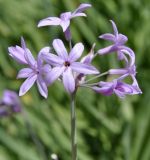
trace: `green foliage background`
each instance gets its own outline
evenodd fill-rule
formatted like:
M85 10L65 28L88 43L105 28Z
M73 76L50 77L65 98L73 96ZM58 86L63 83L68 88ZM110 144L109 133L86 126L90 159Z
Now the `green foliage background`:
M23 80L16 80L17 73L21 67L8 56L8 46L16 45L20 45L20 37L24 36L28 46L34 54L36 56L40 48L51 44L53 38L63 38L61 27L45 27L38 29L37 24L39 20L49 16L58 16L61 12L73 10L82 2L86 2L91 3L93 7L87 11L88 18L78 18L73 20L71 27L74 43L82 41L86 47L85 54L90 50L92 44L96 41L96 50L109 44L97 38L100 34L112 31L109 20L112 19L116 22L120 32L128 36L129 39L128 44L136 53L137 77L140 86L143 92L140 96L131 96L121 101L116 96L108 97L104 97L86 89L80 90L78 93L76 105L77 113L78 154L80 160L150 160L150 102L150 69L150 37L150 0L58 0L0 0L0 90L1 96L4 89L11 89L17 91ZM60 160L70 160L70 118L69 97L65 92L63 86L58 82L49 88L49 96L47 100L43 99L39 94L35 85L21 100L24 105L23 109L27 112L27 118L30 122L37 136L40 140L49 159L52 153L56 153ZM1 118L0 123L0 160L43 160L36 148L27 130L22 114L17 114L7 118ZM102 72L110 68L119 67L115 57L112 55L99 57L95 63L100 68Z

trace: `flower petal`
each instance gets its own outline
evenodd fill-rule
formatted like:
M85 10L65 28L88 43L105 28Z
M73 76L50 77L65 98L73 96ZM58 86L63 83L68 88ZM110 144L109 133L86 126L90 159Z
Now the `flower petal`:
M53 46L55 50L58 55L59 56L65 60L67 60L68 56L68 54L63 42L61 42L63 41L59 39L55 39L53 42Z
M47 47L42 48L39 53L49 53L51 49L51 48L47 46Z
M99 74L99 72L96 68L91 65L84 64L79 62L73 62L70 67L71 67L73 71L80 73L87 74Z
M38 89L41 95L45 98L47 98L48 94L48 90L45 82L40 75L39 77L38 75L37 82Z
M106 47L98 50L97 53L101 55L107 54L118 50L118 47L116 45L112 45L107 47Z
M25 41L23 37L21 37L21 46L25 51L26 47L27 49Z
M35 82L37 78L37 75L35 74L31 76L24 81L20 88L19 92L19 96L23 96L33 85Z
M77 43L73 48L70 53L69 55L69 59L67 59L71 62L72 62L76 61L79 57L80 59L80 55L81 56L84 49L84 47L82 43Z
M71 18L80 17L80 16L84 17L88 16L84 13L75 13L77 14L72 14Z
M68 93L73 93L75 89L75 79L74 79L72 71L70 67L68 67L63 73L63 83L65 88Z
M49 54L45 53L43 53L42 56L43 60L44 60L51 65L55 66L59 66L63 64L64 62L64 60L60 57L50 53Z
M92 87L92 89L98 93L100 93L106 96L109 96L113 94L113 88L109 87L105 86L107 87L100 87L102 88L98 87L94 86L96 87Z
M35 67L34 66L36 62L30 50L26 48L24 54L26 60L31 67Z
M95 42L92 46L92 47L89 53L81 59L81 62L85 64L91 64L92 61L94 57L94 54Z
M115 36L113 34L105 33L107 34L103 34L98 37L105 40L113 41L114 43L115 39Z
M49 64L45 64L41 69L40 71L40 75L41 75L46 84L46 86L47 84L48 86L47 81L49 77L49 75L52 69L50 65Z
M8 47L9 55L19 63L22 64L27 64L27 62L24 56L24 51L21 47L17 46L15 47Z
M80 13L87 9L88 8L92 7L92 5L91 4L84 3L80 4L78 8L71 14L74 15L78 13Z
M135 76L132 75L131 78L132 76L133 81L132 85L133 89L133 93L131 94L142 94L142 93L141 89L140 89L137 81L135 77Z
M49 74L52 68L51 67L49 64L45 64L41 69L41 72L44 74Z
M32 73L33 75L33 70L30 68L24 68L20 70L17 76L17 79L22 78L26 78L30 76Z
M125 54L127 54L130 58L130 64L127 65L131 66L134 65L135 61L135 54L132 49L129 48L125 46L120 46L119 50Z
M120 74L118 75L122 74L121 75L128 73L128 70L123 68L121 69L111 69L107 72L109 72L109 74L114 75L114 74L116 75Z
M117 39L118 36L118 30L116 25L114 21L112 20L110 20L111 23L114 31L114 35L115 35Z
M51 85L54 81L58 79L61 74L62 74L65 69L64 65L63 67L54 67L49 74L45 77L46 79L46 83L49 85Z
M117 40L118 44L122 45L125 44L126 41L127 43L128 39L125 35L121 34L120 35L119 33L118 38Z
M66 20L68 21L61 21L61 23L60 24L63 30L64 33L68 28L70 24L70 20Z
M38 23L38 27L46 26L51 25L60 25L61 20L59 19L61 18L55 17L50 17L46 18L42 20Z

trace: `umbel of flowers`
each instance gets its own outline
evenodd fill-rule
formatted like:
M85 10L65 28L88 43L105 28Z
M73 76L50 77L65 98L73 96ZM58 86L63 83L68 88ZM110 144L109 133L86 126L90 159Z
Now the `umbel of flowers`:
M26 78L20 88L19 95L22 96L36 83L40 94L47 99L48 95L48 86L52 85L56 80L58 80L63 83L65 89L71 96L71 122L72 156L72 160L76 160L77 156L76 151L75 124L75 119L74 100L76 92L80 87L85 87L93 90L103 95L108 96L115 94L119 97L123 98L127 95L131 95L138 94L142 93L138 85L136 77L135 55L134 51L125 45L128 39L126 36L118 32L118 30L114 21L110 20L113 30L113 34L110 33L102 34L99 38L112 42L112 45L108 46L97 51L94 50L95 44L93 46L90 52L86 55L82 56L84 49L84 45L80 42L79 42L72 46L72 37L70 29L70 24L73 18L79 17L81 16L86 17L86 14L82 12L90 7L90 4L82 4L73 12L67 12L63 13L58 17L49 17L42 20L38 23L38 27L49 26L61 26L70 49L68 52L64 45L63 41L57 37L53 41L51 47L47 46L41 49L38 54L36 59L33 57L31 52L26 45L22 36L21 41L21 46L9 47L9 55L20 64L26 66L18 72L17 78ZM102 74L96 67L92 65L93 60L98 56L103 56L107 54L113 54L116 53L118 58L116 59L119 61L124 61L124 68L110 69ZM99 80L95 83L91 83L92 80L95 80L106 75L117 75L118 78L112 79L114 80L108 82L100 81ZM131 77L132 81L132 84L127 84L125 80L127 77ZM93 76L92 78L88 79L87 75Z

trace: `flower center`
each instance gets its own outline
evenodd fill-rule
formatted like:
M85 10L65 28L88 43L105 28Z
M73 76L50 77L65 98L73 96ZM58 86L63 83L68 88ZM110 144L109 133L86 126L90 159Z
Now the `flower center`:
M64 61L64 65L67 67L71 66L70 65L70 62L66 61L65 63Z

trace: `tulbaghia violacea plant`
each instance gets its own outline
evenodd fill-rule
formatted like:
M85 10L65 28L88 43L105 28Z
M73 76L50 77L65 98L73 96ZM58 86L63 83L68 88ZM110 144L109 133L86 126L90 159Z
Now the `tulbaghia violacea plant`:
M71 98L71 126L72 160L77 160L76 127L75 101L76 93L79 88L84 87L91 89L100 94L107 96L114 94L121 98L125 98L126 95L131 95L138 94L142 93L138 85L136 78L135 54L133 50L126 46L125 44L128 39L126 36L118 32L118 30L114 21L110 21L113 27L114 34L107 33L99 36L99 38L113 42L113 44L107 47L100 49L95 53L95 42L92 47L92 48L88 54L80 58L84 50L84 45L80 42L79 42L72 46L72 38L70 28L70 23L72 18L86 15L83 11L92 5L84 3L79 6L74 12L66 12L61 14L60 17L49 17L40 21L38 24L38 27L47 26L56 26L60 25L62 28L66 39L69 43L68 44L69 51L67 51L63 41L57 37L53 41L51 47L54 49L50 49L50 47L46 47L42 48L38 55L36 61L30 51L26 46L23 38L21 38L21 47L17 46L13 47L9 47L9 55L19 63L28 66L19 71L17 78L27 78L20 88L19 95L21 96L25 94L32 86L36 81L40 94L47 99L48 95L48 91L47 87L52 84L57 80L63 83L65 89L69 94ZM111 69L105 72L101 73L96 67L92 65L92 61L98 56L102 56L106 54L110 54L116 52L119 60L125 61L125 65L123 68ZM105 75L110 76L115 75L119 78L116 78L111 81L100 81L92 83L91 82ZM129 85L126 81L126 77L131 77L132 83ZM87 75L93 76L89 80Z

